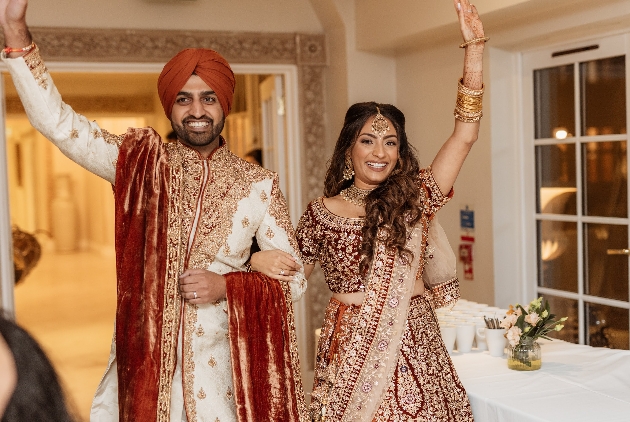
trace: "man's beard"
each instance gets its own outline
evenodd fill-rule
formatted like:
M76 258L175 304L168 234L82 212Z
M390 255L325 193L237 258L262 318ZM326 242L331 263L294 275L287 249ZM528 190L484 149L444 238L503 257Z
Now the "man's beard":
M175 132L179 141L191 147L200 147L210 145L221 133L224 126L225 119L221 119L216 125L213 119L207 116L203 116L202 118L195 118L197 119L188 118L184 119L180 125L174 123L176 122L171 122L172 128ZM190 120L198 121L201 120L206 120L209 122L209 126L211 130L200 133L187 130L186 122Z

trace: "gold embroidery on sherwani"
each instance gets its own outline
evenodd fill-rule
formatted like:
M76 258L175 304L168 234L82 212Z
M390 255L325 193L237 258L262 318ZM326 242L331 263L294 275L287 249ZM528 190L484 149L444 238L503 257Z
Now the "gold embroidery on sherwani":
M196 331L196 335L199 337L203 336L205 332L204 331L203 327L200 325L199 325Z
M100 138L102 136L101 131L97 129L93 129L91 133L92 137L96 139Z
M188 422L197 422L197 408L195 398L194 386L195 380L195 365L193 345L193 335L190 327L194 326L197 322L197 312L198 308L195 304L184 303L184 327L182 331L183 337L183 344L182 379L184 398L184 404Z
M206 398L206 394L203 388L201 388L197 394L197 397L201 400L205 399Z
M182 230L180 237L181 244L190 248L185 267L206 269L214 260L221 247L227 246L227 240L233 229L233 217L237 210L239 201L251 195L252 184L271 178L271 172L258 166L253 166L233 154L224 146L218 148L208 160L203 160L196 151L175 143L183 156L182 205L180 215ZM197 320L197 307L186 306L185 318L183 323L184 337L183 369L184 401L189 422L195 422L197 417L194 388L194 354L192 350L192 336ZM193 228L195 230L191 245L189 243Z
M277 177L275 177L271 193L271 201L268 213L274 218L277 225L286 232L290 245L296 252L300 249L295 239L295 231L287 211L288 209L285 198L279 187Z
M124 139L124 135L115 135L103 129L102 128L101 133L106 143L117 146L120 148Z
M268 227L265 233L266 236L270 239L271 239L275 236L274 231L270 228L272 227Z
M230 400L233 398L233 393L229 387L226 393L226 397L229 401Z
M188 264L188 268L204 268L213 261L220 248L225 245L227 237L232 233L233 225L232 219L236 212L240 201L250 195L253 184L269 178L272 173L258 166L253 166L234 155L225 147L220 147L212 156L209 161L211 179L208 183L203 194L202 210Z
M250 223L248 218L246 217L244 217L242 221L242 227L244 228L248 227Z
M164 308L162 318L163 325L161 342L162 346L162 353L159 378L158 413L157 418L158 422L170 422L170 409L172 378L177 359L176 355L181 301L178 291L178 280L183 264L183 257L180 247L180 233L182 229L179 216L181 212L181 186L182 178L181 157L173 147L167 150L170 167L169 205L168 214L166 278L164 289Z
M24 57L25 62L39 86L44 89L48 89L48 80L47 76L48 70L45 65L41 57L40 52L38 47L36 45L35 49L25 56Z
M268 198L267 193L266 195L265 191L262 191L260 194L260 198L262 202L267 202Z
M212 356L211 356L208 362L208 365L211 367L215 367L217 363L216 359Z
M69 135L70 139L78 139L79 137L79 131L76 129L72 129Z

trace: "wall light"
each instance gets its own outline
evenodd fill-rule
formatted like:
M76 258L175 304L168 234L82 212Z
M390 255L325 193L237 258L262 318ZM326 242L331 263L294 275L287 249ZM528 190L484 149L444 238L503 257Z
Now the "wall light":
M566 128L562 127L558 127L553 130L553 137L557 139L566 139L568 135L568 132Z

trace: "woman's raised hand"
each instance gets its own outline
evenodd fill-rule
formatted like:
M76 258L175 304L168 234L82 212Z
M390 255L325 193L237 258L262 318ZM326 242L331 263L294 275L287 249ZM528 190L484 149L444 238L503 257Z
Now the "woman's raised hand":
M465 43L477 39L483 39L485 36L483 26L475 6L470 3L469 0L453 0L455 8L458 14L461 32ZM485 41L481 41L482 44Z

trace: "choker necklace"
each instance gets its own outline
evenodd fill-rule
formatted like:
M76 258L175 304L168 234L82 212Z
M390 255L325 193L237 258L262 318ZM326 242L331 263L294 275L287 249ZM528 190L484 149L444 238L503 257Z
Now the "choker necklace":
M356 205L363 207L365 207L365 199L368 195L373 189L365 190L367 189L361 189L352 184L351 186L341 191L340 194L343 199Z

